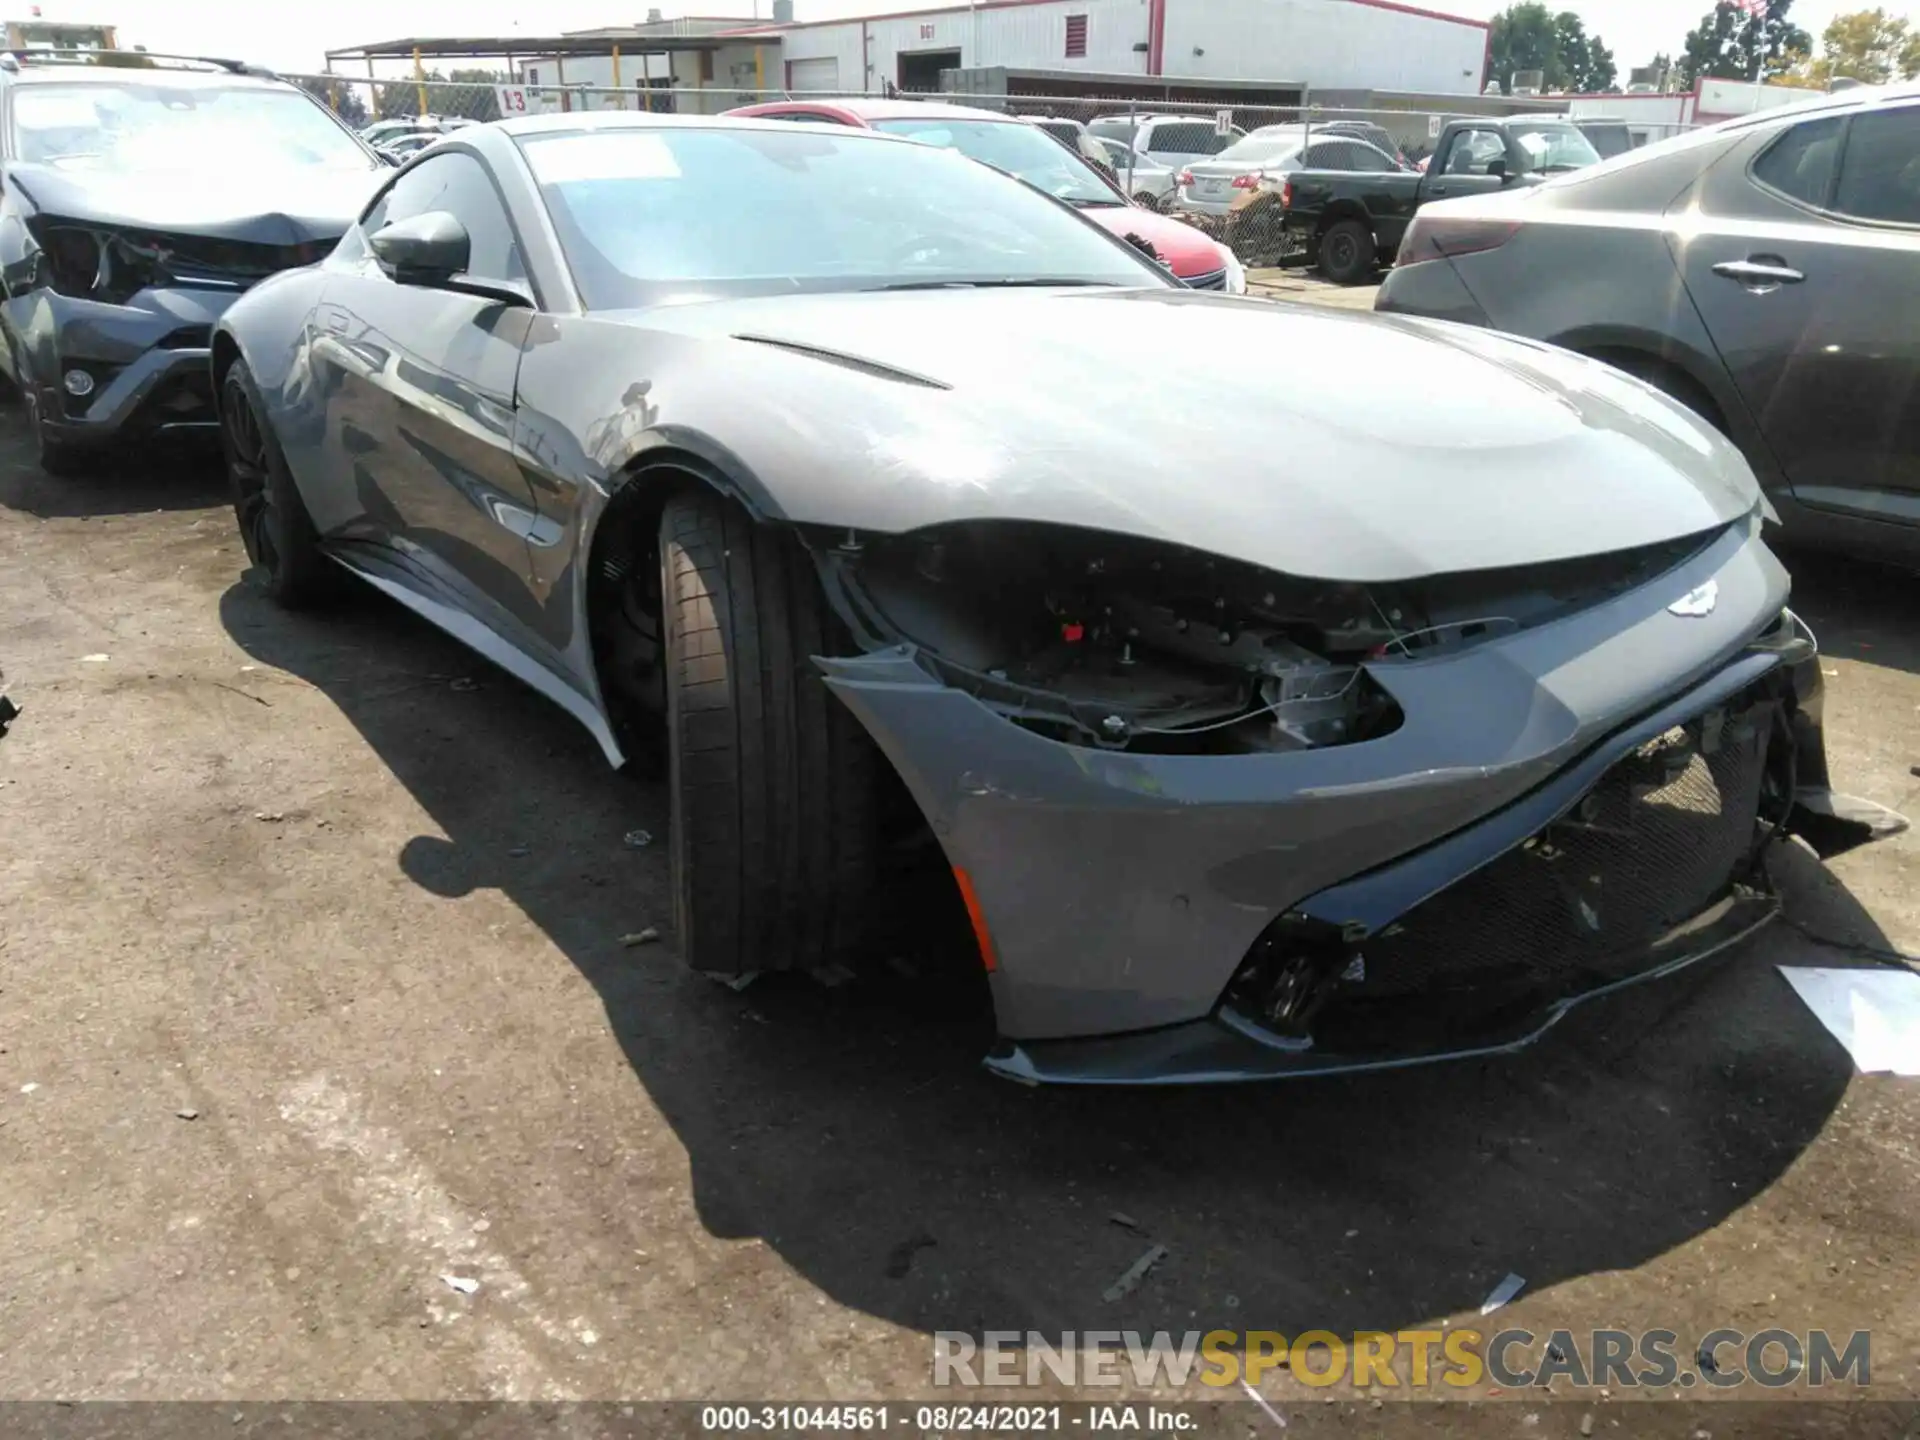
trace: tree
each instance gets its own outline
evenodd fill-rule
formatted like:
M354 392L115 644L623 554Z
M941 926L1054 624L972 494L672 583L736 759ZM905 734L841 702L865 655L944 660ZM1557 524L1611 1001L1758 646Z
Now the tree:
M1545 4L1530 0L1509 7L1505 12L1494 17L1489 31L1490 77L1507 90L1511 90L1515 71L1544 71L1546 89L1559 88L1564 84L1565 76L1559 53L1557 25Z
M332 108L344 122L356 129L364 127L369 121L368 110L355 85L344 81L330 81L324 77L302 77L296 83Z
M1802 54L1789 73L1798 82L1824 88L1836 77L1848 77L1873 85L1920 75L1920 38L1906 18L1889 16L1884 9L1877 9L1840 14L1823 31L1820 55L1816 58Z
M1489 37L1491 63L1489 76L1510 92L1516 72L1540 70L1546 90L1606 90L1614 84L1616 72L1613 56L1597 35L1587 36L1582 19L1572 11L1555 14L1537 0L1514 4L1492 20Z
M498 106L497 86L507 81L504 72L484 68L457 68L450 71L449 81L474 88L457 95L457 108L451 112L479 121L493 121L501 118Z
M1565 88L1579 92L1602 92L1614 87L1617 72L1612 54L1597 36L1587 37L1582 19L1574 12L1563 12L1554 17L1557 49L1565 75Z
M1785 75L1811 47L1811 36L1787 19L1793 0L1755 0L1758 9L1750 11L1737 0L1721 0L1686 37L1680 65L1682 83L1690 87L1705 77L1748 81Z

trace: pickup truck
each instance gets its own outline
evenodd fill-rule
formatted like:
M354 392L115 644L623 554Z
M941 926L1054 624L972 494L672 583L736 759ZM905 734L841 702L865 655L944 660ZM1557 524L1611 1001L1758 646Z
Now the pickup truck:
M1553 176L1600 162L1600 156L1580 129L1563 116L1494 116L1455 119L1443 128L1425 172L1358 173L1327 170L1304 170L1291 173L1281 191L1286 236L1296 244L1304 244L1308 258L1326 277L1340 284L1361 284L1392 259L1413 216L1427 201L1539 183Z

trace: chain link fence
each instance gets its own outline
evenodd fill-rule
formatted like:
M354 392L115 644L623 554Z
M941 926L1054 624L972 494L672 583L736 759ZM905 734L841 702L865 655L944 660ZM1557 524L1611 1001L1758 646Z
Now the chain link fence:
M940 92L899 98L936 101L1031 119L1104 173L1135 202L1186 221L1228 246L1248 266L1274 266L1308 258L1301 240L1286 230L1280 174L1263 177L1257 158L1245 161L1244 174L1207 173L1197 186L1185 183L1195 172L1232 171L1234 159L1213 160L1256 131L1276 128L1276 139L1307 149L1317 141L1360 140L1384 151L1409 169L1422 168L1449 123L1538 114L1541 119L1565 117L1564 103L1513 104L1495 97L1462 97L1460 109L1176 102L1134 98ZM529 84L501 72L486 79L357 78L329 74L286 77L315 94L389 155L399 160L453 128L517 115L617 111L710 116L753 104L881 98L870 95L674 84L659 76L627 86ZM1619 131L1601 151L1642 145L1694 127L1680 123L1582 116Z

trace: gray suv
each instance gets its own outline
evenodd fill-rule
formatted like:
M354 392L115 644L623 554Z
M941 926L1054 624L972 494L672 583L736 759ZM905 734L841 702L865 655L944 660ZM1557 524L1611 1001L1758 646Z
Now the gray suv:
M1375 308L1487 326L1565 346L1630 371L1695 409L1736 441L1752 464L1794 540L1920 564L1920 124L1920 83L1843 92L1655 144L1526 191L1508 190L1430 205L1418 213Z

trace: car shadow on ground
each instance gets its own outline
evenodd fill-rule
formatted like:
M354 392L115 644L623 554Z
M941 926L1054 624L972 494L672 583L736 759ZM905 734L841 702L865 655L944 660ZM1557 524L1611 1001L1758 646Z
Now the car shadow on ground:
M8 445L8 458L0 463L0 506L46 519L76 518L197 509L225 502L228 493L217 440L196 436L162 436L102 456L75 475L56 477L40 469L28 444ZM0 431L8 440L25 433L26 423L17 405L0 412Z
M417 883L442 896L497 886L595 986L627 1061L687 1151L700 1220L719 1237L758 1237L835 1301L919 1329L1390 1328L1476 1307L1509 1271L1537 1289L1574 1276L1634 1267L1714 1227L1770 1186L1819 1133L1847 1086L1852 1066L1772 969L1807 946L1782 926L1741 955L1580 1010L1542 1043L1516 1056L1376 1075L1247 1088L1150 1091L1026 1090L993 1080L977 1068L987 1029L963 988L761 982L739 995L685 974L670 951L665 799L657 783L610 782L596 746L565 716L421 623L370 595L325 618L288 617L242 584L220 603L227 630L254 659L310 680L336 704L446 837L416 836L392 860ZM1842 887L1802 850L1780 846L1776 870L1812 929L1872 939L1878 930ZM1111 1303L1102 1294L1154 1243L1168 1254L1135 1293ZM646 924L668 931L663 945L624 949L620 938ZM658 837L643 849L622 844L636 826ZM395 687L394 675L436 676L429 684Z
M1793 607L1815 628L1823 654L1920 675L1920 574L1835 553L1793 550L1781 553L1793 576Z

